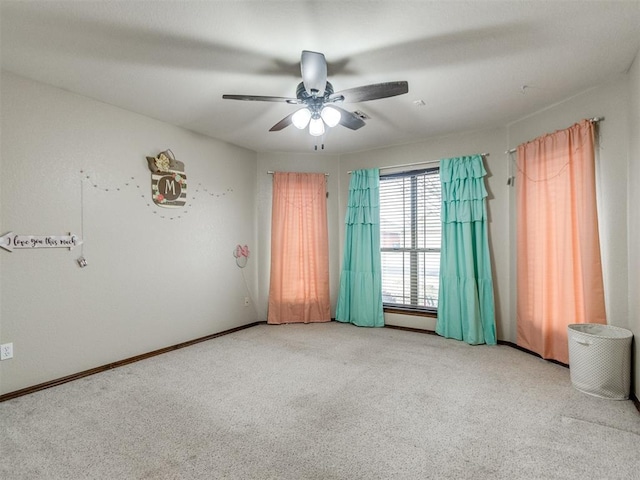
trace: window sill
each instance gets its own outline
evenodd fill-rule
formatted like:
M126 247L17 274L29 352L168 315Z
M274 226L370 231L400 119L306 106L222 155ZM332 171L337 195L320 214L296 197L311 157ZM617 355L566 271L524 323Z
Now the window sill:
M390 313L403 315L418 316L424 317L437 318L437 311L432 312L428 311L411 310L391 307L383 307L383 311L386 313Z

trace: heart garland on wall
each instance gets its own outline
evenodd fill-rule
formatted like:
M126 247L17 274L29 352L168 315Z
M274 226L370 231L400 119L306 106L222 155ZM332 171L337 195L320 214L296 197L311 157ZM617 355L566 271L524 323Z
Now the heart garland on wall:
M186 176L184 172L184 164L176 160L171 151L167 150L154 157L146 157L148 166L152 173L151 194L146 194L141 191L141 182L133 176L121 184L107 186L100 183L84 170L80 171L81 181L89 183L94 189L109 193L119 192L128 189L136 189L139 193L140 197L153 214L162 219L173 220L184 218L189 212L188 207L192 206L194 201L199 200L203 195L212 198L220 198L233 194L233 188L227 188L222 191L214 192L198 183L190 197L187 196ZM170 214L166 211L162 211L158 207L175 210L175 214Z

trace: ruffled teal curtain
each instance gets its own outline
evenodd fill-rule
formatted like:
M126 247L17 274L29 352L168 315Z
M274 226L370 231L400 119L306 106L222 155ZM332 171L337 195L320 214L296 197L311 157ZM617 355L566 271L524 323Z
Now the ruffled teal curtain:
M345 244L339 294L336 311L336 321L369 327L384 327L382 299L380 244L379 169L373 169L352 171L350 182L346 219Z
M475 155L456 158L442 159L440 163L440 173L442 189L442 236L439 285L438 313L436 332L445 337L464 341L470 344L496 344L495 312L492 274L488 238L486 199L487 193L484 182L485 170L482 156Z

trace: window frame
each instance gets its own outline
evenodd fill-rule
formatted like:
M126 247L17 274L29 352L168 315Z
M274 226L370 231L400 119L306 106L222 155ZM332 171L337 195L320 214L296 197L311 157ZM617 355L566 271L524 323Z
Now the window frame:
M381 242L380 253L397 252L409 253L410 257L409 284L411 304L401 304L384 302L383 296L383 309L387 312L425 316L435 316L437 312L437 306L418 305L419 294L418 289L418 257L420 253L440 253L442 248L424 248L417 247L418 223L418 207L417 178L422 175L439 175L440 170L439 165L420 169L408 170L385 174L380 173L380 182L382 188L382 182L386 179L413 177L411 188L411 196L410 203L411 207L410 218L411 228L408 232L411 243L411 247L383 247L383 231L381 227ZM384 278L384 266L382 264L381 277ZM407 229L403 227L403 234L407 235ZM403 292L405 289L405 281L403 277ZM382 194L380 199L382 211ZM440 201L439 212L442 205ZM438 266L438 278L439 276L439 264Z

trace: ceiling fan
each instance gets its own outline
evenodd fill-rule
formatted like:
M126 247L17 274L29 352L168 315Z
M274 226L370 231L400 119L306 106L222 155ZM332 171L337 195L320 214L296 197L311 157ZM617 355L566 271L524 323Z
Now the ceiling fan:
M304 50L301 56L301 71L302 81L296 88L296 98L269 96L243 95L223 95L223 99L251 101L284 102L304 106L281 120L272 127L269 131L279 131L292 124L298 128L303 129L309 126L309 133L314 136L322 136L325 132L325 126L333 127L339 124L353 130L357 130L365 125L364 120L359 116L338 106L342 102L356 103L390 97L408 93L408 83L404 81L387 82L357 87L335 92L331 83L327 81L327 64L323 54Z

